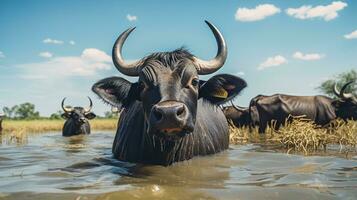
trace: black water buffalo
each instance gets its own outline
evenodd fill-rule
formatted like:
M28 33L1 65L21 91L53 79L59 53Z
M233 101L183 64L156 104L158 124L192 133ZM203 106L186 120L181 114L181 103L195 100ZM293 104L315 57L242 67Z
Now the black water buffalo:
M250 126L251 122L250 114L249 111L249 107L241 107L233 104L230 106L223 107L223 109L222 110L229 124L239 128L242 127L246 127Z
M239 128L242 127L246 127L253 128L259 125L259 116L257 110L255 106L245 107L235 106L237 105L232 104L232 106L227 106L222 109L225 115L228 122L229 123L234 126Z
M225 115L227 120L230 125L233 125L238 128L245 127L253 128L259 126L259 115L256 106L250 105L252 106L246 107L237 106L233 104L231 106L227 106L222 108L222 110Z
M88 121L96 117L96 115L95 114L91 112L92 106L92 101L88 96L89 102L90 100L90 105L88 108L78 107L64 106L64 103L66 98L63 99L61 105L64 112L62 115L62 117L67 120L64 124L62 131L62 135L65 136L70 136L84 134L90 134L90 125Z
M222 67L227 57L227 49L225 41L222 35L215 26L206 21L216 39L218 50L216 57L208 61L202 60L194 56L186 50L181 48L171 52L164 52L154 53L133 63L126 63L121 55L122 47L125 41L134 28L129 29L122 33L116 41L113 48L113 62L117 69L125 75L139 77L137 82L133 83L119 77L112 77L101 80L93 85L92 90L107 103L123 109L118 124L118 128L113 145L112 151L116 158L124 161L164 165L168 165L178 161L188 160L195 156L213 154L228 148L229 142L228 124L221 109L217 106L234 98L246 85L245 81L235 76L226 74L216 75L207 81L199 80L199 75L211 74Z
M357 98L351 94L344 93L344 91L348 85L353 82L349 82L342 87L341 91L339 92L335 84L334 91L338 99L333 99L326 96L294 96L281 94L277 94L270 96L266 96L260 95L252 99L250 106L254 107L257 109L259 117L259 132L261 133L265 132L266 127L270 124L272 120L275 121L275 129L277 129L287 121L289 116L302 116L305 118L313 120L317 125L326 125L336 118L340 118L344 120L351 119L357 119Z

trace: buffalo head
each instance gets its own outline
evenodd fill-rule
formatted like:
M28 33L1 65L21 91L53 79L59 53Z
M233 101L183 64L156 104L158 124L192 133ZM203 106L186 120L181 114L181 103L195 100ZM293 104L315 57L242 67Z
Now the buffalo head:
M88 120L90 120L96 117L96 115L95 114L91 112L92 106L92 100L88 97L90 103L89 107L86 108L80 107L64 106L65 98L62 101L61 106L64 112L61 116L62 116L62 118L66 119L63 130L63 135L67 136L79 134L89 134L89 125Z
M248 126L250 125L250 121L249 108L245 107L242 107L234 105L232 101L232 105L231 106L227 106L222 109L223 112L226 117L227 120L230 125L233 125L239 128L240 127Z
M113 106L126 109L134 102L141 102L147 133L166 139L178 139L192 132L195 127L198 99L202 98L213 104L221 104L230 100L240 92L246 85L245 81L232 75L224 74L214 76L207 81L200 80L198 75L204 75L213 73L222 67L226 60L227 54L227 47L223 36L215 26L206 21L214 35L218 46L217 55L211 60L202 60L194 56L184 49L180 49L170 52L162 52L154 53L135 62L127 63L122 56L122 48L125 41L129 35L135 28L131 28L123 32L116 41L113 48L112 56L115 67L122 73L128 76L134 76L138 77L138 82L132 83L123 78L117 77L112 77L101 80L93 85L92 90L106 102Z
M345 89L351 84L354 82L352 81L350 82L349 82L344 85L343 86L340 91L337 89L337 85L335 83L334 89L334 91L335 95L339 98L334 102L334 106L336 107L336 115L341 118L346 120L347 119L352 119L357 120L357 97L355 96L351 93L345 93Z

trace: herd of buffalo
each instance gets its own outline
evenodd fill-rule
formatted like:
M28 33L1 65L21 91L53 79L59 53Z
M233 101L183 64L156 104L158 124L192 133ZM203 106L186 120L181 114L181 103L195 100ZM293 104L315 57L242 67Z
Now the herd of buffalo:
M320 95L314 96L294 96L282 94L275 94L270 96L260 95L253 98L250 102L249 107L240 107L235 105L224 107L223 111L228 121L237 127L259 127L259 132L264 133L268 125L273 125L276 130L285 123L291 120L290 116L300 116L312 120L315 124L323 126L328 125L333 120L339 118L345 120L357 120L357 98L353 94L344 92L348 85L352 84L354 82L348 82L339 90L335 84L334 93L337 98L333 99L329 97Z
M227 149L229 145L229 136L228 123L232 123L238 127L259 127L259 132L263 133L272 120L276 121L274 129L284 124L290 116L303 116L314 121L317 125L325 125L336 118L349 119L357 119L357 97L345 93L345 89L351 82L345 84L340 90L335 86L334 91L337 98L333 99L326 96L293 96L281 94L277 94L270 96L258 95L250 101L250 107L228 106L221 109L220 105L232 101L247 85L243 79L229 74L218 74L205 81L199 79L199 75L205 75L214 73L224 65L227 57L227 45L220 31L213 25L206 21L216 40L218 48L216 56L210 60L203 60L193 55L186 50L181 48L170 52L163 52L153 53L137 61L129 63L124 60L122 54L122 48L127 38L135 28L128 29L119 36L114 45L112 53L113 62L117 70L127 76L139 77L137 82L131 82L123 78L115 76L103 79L95 83L92 87L92 91L108 104L121 110L118 126L112 149L115 158L125 161L150 164L169 165L176 162L190 159L195 156L213 154ZM64 106L64 98L61 105L65 113L61 116L66 119L63 129L63 136L67 136L90 133L90 128L88 120L95 118L95 114L91 112L92 102L89 97L90 104L89 108Z

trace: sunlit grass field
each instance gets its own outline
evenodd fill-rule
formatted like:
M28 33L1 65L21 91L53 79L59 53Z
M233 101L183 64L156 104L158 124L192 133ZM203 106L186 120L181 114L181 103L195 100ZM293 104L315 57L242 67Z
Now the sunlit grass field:
M61 131L64 123L66 121L62 120L49 120L43 119L45 120L4 120L3 123L3 132L6 133L37 133L55 131ZM89 121L92 130L115 130L117 126L118 119L116 118L114 119L94 119Z
M32 134L39 134L49 132L61 132L65 121L63 120L56 120L42 119L40 120L4 120L2 124L4 130L0 134L0 144L3 142L7 143L22 144L27 144L28 136ZM114 118L112 119L94 119L89 121L92 130L113 130L113 135L117 127L118 118Z

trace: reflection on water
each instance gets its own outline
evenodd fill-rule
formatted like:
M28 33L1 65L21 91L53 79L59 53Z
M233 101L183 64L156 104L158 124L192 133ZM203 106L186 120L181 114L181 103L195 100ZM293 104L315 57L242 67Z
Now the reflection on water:
M232 146L230 150L216 155L196 158L167 167L157 166L146 166L118 161L111 157L111 148L114 134L107 132L99 132L90 135L69 137L62 137L60 133L52 133L28 136L25 143L7 142L7 136L3 134L1 138L0 155L0 199L124 199L136 198L155 199L284 199L354 199L357 195L357 157L352 155L347 159L333 155L317 155L308 157L300 155L288 155L273 147L256 145Z

